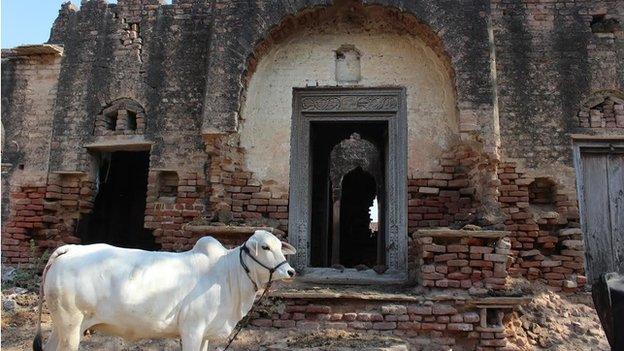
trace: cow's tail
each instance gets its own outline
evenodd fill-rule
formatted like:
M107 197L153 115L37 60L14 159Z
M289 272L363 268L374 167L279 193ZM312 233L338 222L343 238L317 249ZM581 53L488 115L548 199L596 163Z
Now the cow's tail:
M48 261L43 271L42 275L42 279L39 290L38 314L36 334L33 341L33 351L43 351L42 332L41 328L42 316L42 310L44 298L44 288L46 276L49 269L56 259L63 254L67 253L69 246L63 246L58 248L53 252Z

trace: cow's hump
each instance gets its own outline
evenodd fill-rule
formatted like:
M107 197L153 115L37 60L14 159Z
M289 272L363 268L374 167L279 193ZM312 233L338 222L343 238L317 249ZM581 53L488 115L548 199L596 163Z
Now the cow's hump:
M200 252L205 254L211 258L215 258L226 254L227 250L218 240L210 236L206 236L199 239L193 247L193 251Z

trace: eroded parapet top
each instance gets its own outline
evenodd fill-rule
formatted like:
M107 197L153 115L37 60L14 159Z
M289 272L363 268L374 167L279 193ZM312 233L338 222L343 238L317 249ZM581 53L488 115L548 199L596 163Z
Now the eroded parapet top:
M24 45L9 49L2 49L2 58L16 57L27 56L40 55L44 55L63 56L63 47L59 45L49 44L36 44L34 45Z
M150 7L164 5L171 5L187 3L192 4L203 4L201 3L209 4L211 0L118 0L117 3L105 0L82 0L81 5L92 3L101 3L111 5L123 6L146 7ZM67 5L67 3L62 5L64 9L66 7L73 9L76 7L71 4Z

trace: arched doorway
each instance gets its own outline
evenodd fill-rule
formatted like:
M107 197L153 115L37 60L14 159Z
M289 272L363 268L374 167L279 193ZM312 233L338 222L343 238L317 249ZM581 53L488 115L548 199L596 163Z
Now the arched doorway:
M364 283L379 279L386 281L404 281L407 266L406 219L407 210L406 167L406 129L404 90L395 88L367 89L319 89L297 89L294 95L296 110L293 119L289 236L302 247L309 247L295 263L313 281L317 276L325 281ZM376 197L379 204L378 234L371 235L369 210ZM343 230L346 237L341 238Z
M327 9L327 16L311 17L309 21L296 21L297 25L284 27L280 34L260 44L248 66L243 84L244 98L240 99L240 147L245 151L244 164L260 182L289 189L289 239L299 250L292 263L313 281L316 275L324 281L333 279L342 282L347 275L357 282L374 281L404 276L407 271L407 178L427 174L438 166L436 156L457 141L459 127L453 75L448 55L442 50L436 35L414 18L398 17L380 7L358 6L352 7L335 6ZM343 123L350 123L365 127L378 122L379 130L387 134L381 143L386 147L383 154L385 183L381 183L386 197L386 209L379 209L386 222L378 227L385 233L385 242L377 247L384 249L387 270L382 276L373 271L355 272L332 268L331 248L332 218L329 179L322 174L327 171L328 153L319 149L318 141L340 130L331 128ZM347 130L338 142L349 136L352 130Z

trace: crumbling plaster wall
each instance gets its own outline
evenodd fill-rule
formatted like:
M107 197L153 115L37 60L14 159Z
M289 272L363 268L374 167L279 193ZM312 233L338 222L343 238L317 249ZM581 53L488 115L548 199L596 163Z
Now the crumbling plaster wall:
M97 156L86 147L94 143L109 145L137 141L150 143L150 171L145 226L154 230L155 241L165 250L180 250L193 245L191 234L181 228L183 224L206 213L206 170L208 159L200 133L202 103L205 86L205 62L210 36L210 15L212 7L207 3L180 1L173 5L164 5L159 1L120 0L117 4L108 4L102 0L82 1L79 9L69 3L63 4L51 31L50 43L63 45L65 52L57 68L58 88L51 96L55 108L39 109L48 112L49 122L25 126L20 118L5 122L8 142L13 142L13 130L28 130L31 135L46 134L31 144L48 143L50 148L37 153L46 160L31 159L24 169L43 169L40 182L28 182L3 193L3 207L10 215L3 218L3 243L15 245L8 250L3 247L3 260L8 257L14 262L28 262L30 255L27 244L29 238L35 238L40 248L54 247L63 242L80 242L74 235L77 221L81 215L91 211L96 179ZM101 110L117 99L129 99L145 110L145 130L137 135L95 135L95 121ZM179 177L178 196L166 203L161 202L157 194L158 172L162 169L177 172ZM15 114L29 94L21 89L8 101L6 111ZM17 70L3 64L3 81L12 80L18 88L24 84L19 78ZM113 151L137 148L131 145L107 149ZM5 104L3 100L3 123L5 119ZM3 98L8 97L3 84ZM41 99L47 95L41 94L34 100Z
M496 122L495 96L490 64L491 48L488 30L489 1L480 1L460 4L456 2L372 1L337 0L330 2L293 2L287 5L276 2L235 2L219 3L215 8L215 20L207 71L208 75L204 104L202 132L208 137L228 133L242 136L248 126L239 124L245 117L245 104L250 98L249 90L251 81L257 73L258 65L270 51L292 35L300 32L302 28L316 28L315 32L322 32L343 23L356 24L350 30L361 27L372 33L399 33L405 37L421 39L437 57L439 66L444 63L455 98L457 122L456 136L482 156L481 173L470 192L480 199L483 208L496 213L496 192L491 188L496 179L494 164L498 156L498 134ZM412 169L412 176L424 183L447 183L433 178L442 175L426 171L443 172L445 167L428 159L423 169ZM271 196L282 196L286 188L271 178L265 181L261 188L272 191L281 188ZM326 72L331 72L334 63L330 60L325 67ZM288 127L271 130L289 133ZM282 118L287 121L291 114L288 110ZM450 145L450 138L445 140L438 145ZM279 151L288 150L287 146L281 144ZM335 51L340 45L349 44L343 42L330 49ZM286 179L283 167L280 171L282 179ZM241 18L252 18L252 21L240 21ZM279 163L287 166L285 158ZM285 96L291 101L291 92ZM431 226L439 221L432 219ZM245 155L244 162L251 158ZM294 86L302 86L301 81ZM367 73L362 72L364 80ZM437 193L441 190L431 188ZM281 138L287 140L287 134Z
M2 65L2 117L3 133L2 140L3 186L2 199L3 215L4 219L8 213L9 190L11 186L20 186L26 184L45 184L49 163L50 141L53 115L60 65L61 57L57 55L40 55L16 56L10 51L4 51Z
M575 177L572 162L571 134L587 134L622 135L622 128L580 128L577 115L582 105L594 93L605 90L623 91L624 85L624 35L622 31L624 0L573 2L567 1L545 2L492 1L491 12L494 33L501 137L501 151L503 158L516 160L520 169L534 177L549 177L557 183L560 191L575 200ZM591 24L602 16L620 23L610 33L594 33Z
M212 37L207 71L209 76L204 104L202 132L207 134L237 131L241 104L244 100L246 80L252 72L254 63L261 59L266 50L302 23L332 17L334 13L343 11L347 17L366 20L369 14L383 16L403 33L417 32L433 42L438 53L447 53L455 75L459 115L460 131L467 134L486 135L481 139L486 142L489 153L495 154L495 139L489 136L495 133L493 113L493 92L489 63L490 51L487 24L488 1L463 2L397 1L373 0L365 1L338 0L334 1L248 2L219 2L215 9L215 31Z
M247 113L256 80L272 50L291 44L283 41L307 23L317 28L329 28L318 25L337 11L356 21L379 17L396 24L404 35L397 41L425 42L438 57L448 57L450 83L455 94L459 135L477 150L479 172L448 181L437 179L412 179L414 190L468 196L484 201L484 193L470 191L465 178L484 180L482 186L490 191L486 196L496 199L498 174L520 174L524 182L537 176L555 179L558 195L570 194L562 206L574 211L575 199L569 133L621 134L621 129L579 127L577 116L580 107L596 91L623 90L622 0L586 1L435 1L345 0L239 1L179 0L168 6L157 0L119 0L116 5L100 0L84 1L79 10L64 4L51 32L50 42L63 44L66 52L61 64L51 142L50 171L91 171L94 162L84 145L99 140L92 135L95 119L105 105L119 98L131 98L146 110L145 140L152 142L150 169L179 170L190 174L181 178L184 187L202 184L209 175L212 191L187 191L203 199L211 195L226 207L242 209L241 199L268 209L240 214L255 218L272 212L285 226L288 215L286 194L271 194L237 163L244 161L262 177L274 170L262 170L250 148L244 160L238 146L250 146L253 119ZM22 86L16 66L3 65L3 84L3 100L3 125L8 143L23 121L16 117L24 98L23 94L5 93L5 86ZM602 16L619 21L619 30L596 32L590 24ZM154 228L165 224L178 231L181 219L157 214L148 221ZM451 219L419 218L420 213L412 213L414 226L444 224ZM266 121L291 120L288 112L269 116ZM225 163L205 152L220 147ZM333 58L317 72L333 73ZM499 150L503 161L517 160L513 167L497 164ZM374 39L355 33L367 46L376 45ZM48 169L47 163L32 159L32 168ZM310 78L333 86L330 76ZM343 42L321 52L327 58ZM449 154L442 160L450 165L457 163ZM372 77L363 65L363 82ZM233 194L220 196L218 186ZM304 86L303 77L290 86ZM241 120L241 145L238 141L238 124ZM35 131L45 134L46 123ZM287 126L272 129L289 133ZM422 205L414 198L414 211ZM8 95L13 99L7 106L4 100ZM8 145L4 156L12 157ZM213 140L228 140L221 146ZM499 119L501 138L497 137ZM493 61L496 75L491 75ZM363 49L364 64L368 58Z
M2 157L2 162L11 164L14 171L24 171L13 173L17 176L13 185L18 185L22 182L45 179L48 167L49 144L61 57L57 55L39 55L11 57L10 53L8 58L3 59L2 81L3 85L3 115L5 134ZM19 169L19 165L23 165L23 170Z
M50 41L64 45L65 51L58 91L58 101L54 116L53 146L50 166L53 171L91 171L93 160L84 146L97 141L106 142L125 137L96 138L93 133L96 117L106 105L120 98L131 98L145 109L146 120L144 138L153 144L150 155L150 167L172 169L203 173L206 160L203 143L199 132L201 124L200 115L206 76L203 63L206 58L210 26L209 16L211 8L205 4L180 2L174 5L161 5L159 1L121 1L113 5L100 0L83 2L79 10L70 5L64 4L52 30Z
M317 86L345 86L335 78L335 51L343 44L354 45L361 54L361 80L355 85L365 87L397 86L406 87L408 128L408 170L411 178L424 176L432 171L440 154L459 139L458 118L453 83L445 66L432 50L421 39L399 34L364 32L360 29L345 25L332 28L322 28L297 32L272 48L268 54L261 59L249 83L246 99L241 110L240 144L245 149L247 168L261 180L272 180L288 189L291 120L292 116L292 89L296 87Z

